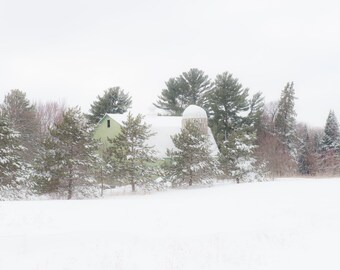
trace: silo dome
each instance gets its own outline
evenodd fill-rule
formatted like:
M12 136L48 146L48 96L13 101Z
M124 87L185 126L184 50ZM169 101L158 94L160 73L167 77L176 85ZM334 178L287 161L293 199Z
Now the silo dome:
M182 128L185 128L188 122L196 122L199 126L202 133L206 135L208 134L208 120L206 111L202 108L198 106L194 105L189 105L184 111L182 117Z
M202 108L196 105L189 105L184 111L182 117L182 119L207 119L207 116L206 111Z

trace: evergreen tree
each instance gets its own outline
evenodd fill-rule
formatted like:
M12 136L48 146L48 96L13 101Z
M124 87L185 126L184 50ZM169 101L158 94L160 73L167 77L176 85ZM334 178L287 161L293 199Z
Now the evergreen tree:
M187 72L183 72L179 77L169 79L166 83L166 89L163 89L161 94L158 98L158 101L154 104L156 107L166 111L169 115L181 115L186 107L190 105L196 105L203 106L205 102L205 94L211 89L212 85L207 75L205 75L203 71L193 68Z
M38 184L39 191L43 193L56 193L60 196L66 195L67 199L98 196L99 192L99 187L94 178L99 160L97 153L98 147L98 143L93 138L93 130L84 117L79 108L71 108L64 113L62 122L55 125L50 131L50 137L45 140L44 146L44 150L41 155L37 170L36 180Z
M301 143L301 139L296 138L296 143L294 142L295 147L293 151L290 151L287 146L283 141L281 136L276 132L275 127L275 118L277 114L278 108L277 103L278 102L267 104L265 111L262 116L260 127L257 134L256 145L258 146L255 151L257 159L261 162L265 162L267 170L269 171L272 177L277 177L292 176L296 174L297 168L298 157L300 153L298 150L300 150L299 146Z
M295 106L295 98L296 100L294 86L293 82L291 82L286 85L281 94L280 101L279 99L278 109L274 123L276 132L280 137L283 143L287 148L288 151L294 156L296 153L296 147L295 143L296 139L296 119L295 121L296 114L294 106Z
M220 174L221 172L218 167L218 163L216 157L213 156L211 150L211 145L208 136L203 134L198 123L194 121L189 121L180 133L173 136L172 140L176 149L174 150L167 150L168 162L167 160L163 167L164 168L166 177L170 180L173 186L177 186L186 184L190 186L195 183L211 183L213 178Z
M34 168L35 169L34 173L35 189L38 194L44 194L55 195L58 197L63 194L65 189L61 186L63 185L62 180L65 174L65 168L62 164L62 151L59 151L57 142L50 134L43 142L37 158L35 161Z
M110 144L109 151L112 157L114 171L113 172L114 177L122 184L127 185L131 185L132 191L135 192L137 186L145 188L152 184L153 178L155 174L155 169L152 165L155 161L153 146L150 146L146 143L153 134L150 129L150 126L143 122L143 117L140 113L134 118L131 113L129 113L126 120L121 128L121 132L113 139L109 139Z
M24 198L30 191L32 187L28 179L29 172L29 167L25 163L22 158L22 154L25 149L21 144L20 138L20 134L12 129L9 124L8 120L5 116L0 116L0 200L11 199L15 199Z
M221 154L220 158L222 166L224 171L227 176L235 180L237 183L244 182L263 181L265 178L264 168L264 164L258 164L254 154L254 151L256 147L254 143L256 138L255 133L248 133L241 129L233 131L228 138L224 143L221 148Z
M335 149L339 149L340 139L339 125L336 117L334 111L330 111L327 119L324 131L324 136L322 142L322 149L325 150Z
M321 150L321 144L322 140L323 132L322 130L318 128L313 128L315 129L309 129L308 135L309 134L310 145L309 149L311 162L311 168L310 172L311 175L315 175L319 173L320 172L319 165L319 157Z
M313 136L312 139L312 148L314 152L319 153L322 151L322 143L324 135L324 131L323 130L321 131L316 131Z
M262 175L254 155L256 136L259 130L264 109L263 97L260 92L256 93L252 98L248 100L249 93L249 89L243 87L241 83L229 73L226 72L216 76L214 87L207 95L207 105L209 109L209 122L221 153L221 160L225 173L230 177L236 179L237 182L243 181L262 180Z
M161 96L157 97L160 99L153 105L167 112L168 114L173 115L180 116L184 110L186 105L183 97L184 96L183 89L181 88L177 78L171 78L165 83L167 88L162 90Z
M252 132L258 133L263 126L264 123L262 123L262 117L264 113L264 98L261 92L257 92L259 93L254 94L250 101L249 102L249 112L245 119L245 122L249 128L249 131Z
M105 91L103 96L97 96L97 100L92 103L90 110L90 114L87 116L91 123L95 124L99 122L99 121L106 113L119 114L125 113L131 106L132 102L131 97L126 93L119 87L114 87L106 90Z
M326 123L324 131L324 135L321 142L321 150L319 153L319 168L322 173L326 175L339 175L340 171L340 135L338 122L336 117L334 111L330 111Z
M226 140L233 130L239 129L245 123L245 117L241 114L245 114L249 111L248 94L249 90L245 88L239 83L237 79L233 78L232 74L226 72L220 75L217 75L214 88L208 93L207 98L208 113L210 117L209 122L216 140L219 147L221 147L224 141ZM253 108L255 109L259 101L259 97L256 102L254 101ZM256 115L254 110L254 116Z
M24 158L26 162L30 163L32 159L32 155L35 155L40 143L39 138L39 125L38 120L36 116L36 108L30 102L27 98L25 92L15 89L5 96L4 102L1 106L1 112L8 120L12 128L17 131L21 134L21 139L22 145L28 150L24 153Z
M307 128L306 126L305 129L304 133L305 133L304 137L302 141L302 144L300 148L300 153L298 161L298 166L299 172L303 175L311 175L315 174L315 161L314 156L312 150L312 146Z

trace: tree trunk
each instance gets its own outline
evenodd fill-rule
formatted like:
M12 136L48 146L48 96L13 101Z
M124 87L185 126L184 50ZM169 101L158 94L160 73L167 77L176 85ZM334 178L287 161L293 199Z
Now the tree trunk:
M103 169L101 165L101 176L100 174L101 182L101 197L103 197L104 185L103 173Z
M73 192L72 190L73 186L73 176L72 171L73 173L73 167L71 163L72 162L68 162L69 177L68 186L68 198L66 199L70 200L72 198ZM70 149L71 157L74 157L73 146L71 146Z
M68 185L68 195L67 199L70 200L72 197L73 193L72 188L72 184L73 180L69 180Z
M135 183L133 182L131 183L132 191L133 192L135 192Z

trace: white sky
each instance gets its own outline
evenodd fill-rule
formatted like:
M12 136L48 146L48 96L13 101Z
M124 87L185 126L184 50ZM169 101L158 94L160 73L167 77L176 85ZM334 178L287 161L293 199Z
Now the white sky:
M165 86L164 82L193 67L201 69L213 79L219 72L230 71L246 87L250 88L252 93L262 91L268 101L277 100L286 82L294 80L296 88L298 120L323 128L329 110L333 108L340 117L340 1L288 0L281 1L269 0L198 0L194 1L130 0L119 1L111 0L57 0L0 0L0 99L11 89L17 88L25 91L31 100L65 100L69 106L80 105L85 112L98 95L111 86L120 86L132 95L134 111L149 113L153 108L152 104Z

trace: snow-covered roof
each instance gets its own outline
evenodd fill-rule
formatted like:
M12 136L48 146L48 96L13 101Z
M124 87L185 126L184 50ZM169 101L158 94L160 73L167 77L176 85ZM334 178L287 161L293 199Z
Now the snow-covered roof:
M181 131L181 117L169 116L146 115L142 121L146 123L151 126L151 131L156 134L150 137L148 144L155 147L157 157L162 158L166 156L166 150L174 148L172 141L170 136L177 134ZM123 125L123 123L127 118L127 113L123 114L106 114L111 118L117 122L121 125Z
M198 106L194 105L190 105L184 110L183 115L183 119L199 119L203 118L207 119L207 115L205 110L202 108Z
M151 137L148 142L149 145L154 147L157 153L156 154L158 158L162 158L166 157L166 150L175 148L173 143L171 137L181 131L182 123L182 117L178 116L164 116L150 115L146 115L142 121L151 126L151 131L156 134ZM117 122L121 125L123 125L123 122L126 121L128 113L123 114L105 114ZM212 146L211 151L212 149L213 154L218 155L218 149L215 141L212 134L210 128L208 133Z

